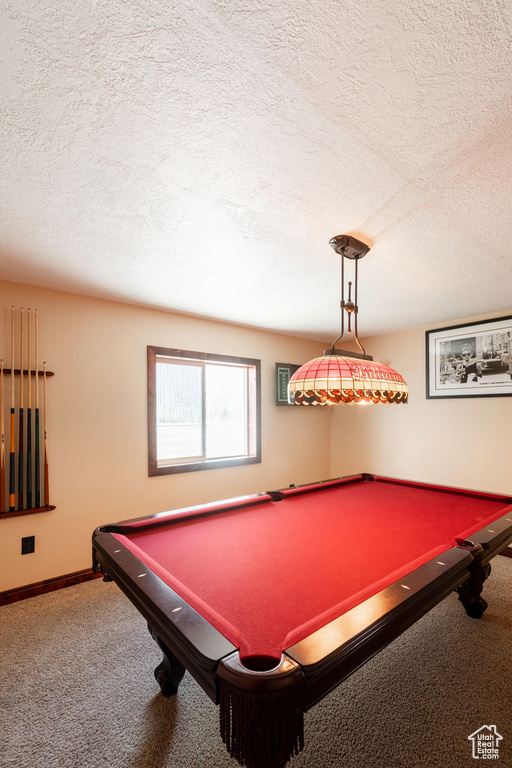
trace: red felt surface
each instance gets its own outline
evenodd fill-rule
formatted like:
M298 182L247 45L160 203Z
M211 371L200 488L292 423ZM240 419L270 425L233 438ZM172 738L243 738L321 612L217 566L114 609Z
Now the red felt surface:
M453 545L455 537L467 537L507 511L503 500L476 496L471 497L413 485L384 482L360 482L289 496L278 502L265 502L246 509L232 510L146 531L139 529L129 535L117 537L179 594L239 648L242 656L259 655L280 656L283 650Z

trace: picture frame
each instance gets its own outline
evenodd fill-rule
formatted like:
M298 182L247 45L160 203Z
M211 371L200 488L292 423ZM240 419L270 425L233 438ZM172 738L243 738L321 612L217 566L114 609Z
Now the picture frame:
M430 399L441 398L489 397L512 396L512 316L506 316L473 323L467 323L426 331L426 397Z
M276 390L276 406L286 406L290 405L288 398L288 384L292 376L300 366L300 365L285 363L276 363L275 366Z

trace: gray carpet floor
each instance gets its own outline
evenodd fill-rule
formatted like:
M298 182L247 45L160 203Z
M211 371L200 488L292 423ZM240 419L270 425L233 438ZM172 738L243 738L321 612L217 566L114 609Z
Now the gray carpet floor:
M97 580L0 608L0 768L236 768L237 763L228 756L218 734L218 710L187 672L176 697L164 699L154 679L152 670L161 661L160 652L147 631L145 623L114 583ZM468 736L481 726L493 724L502 736L498 765L512 767L512 559L497 557L493 562L493 572L483 591L490 606L480 621L468 618L454 595L449 597L306 714L306 749L289 763L291 768L420 768L469 768L475 765Z

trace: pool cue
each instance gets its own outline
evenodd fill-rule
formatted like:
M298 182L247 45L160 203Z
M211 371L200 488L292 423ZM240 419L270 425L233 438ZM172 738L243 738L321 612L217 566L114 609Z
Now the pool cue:
M28 365L27 400L27 509L32 509L32 420L31 397L31 369L30 346L30 329L31 309L28 307L28 338L27 343Z
M46 363L43 361L43 411L44 409L43 420L44 446L44 506L49 506L49 492L48 469L48 452L47 429L47 419L46 396Z
M15 511L15 419L14 396L14 306L12 306L11 319L11 392L10 415L10 469L9 482L9 511Z
M23 457L24 451L23 431L24 425L24 410L23 395L24 391L23 370L23 307L21 307L20 318L20 382L19 405L19 429L18 440L19 444L18 453L18 510L22 510L24 503L24 471L23 473L24 465Z
M4 370L3 358L0 361L0 430L1 434L0 453L0 513L4 513L6 511L5 506L5 438L4 415L4 379L3 368Z
M35 313L35 506L36 508L40 507L40 447L39 424L39 388L38 365L38 311L36 308Z

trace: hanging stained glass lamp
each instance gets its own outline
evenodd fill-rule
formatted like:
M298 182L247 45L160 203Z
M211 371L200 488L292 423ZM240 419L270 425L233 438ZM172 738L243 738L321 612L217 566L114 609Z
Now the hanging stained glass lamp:
M408 403L408 387L400 373L385 365L374 361L372 355L367 355L358 338L357 325L358 306L357 301L358 261L368 253L370 247L350 235L340 235L331 239L329 243L341 257L341 332L323 356L314 359L301 366L292 376L289 383L289 402L294 405L327 405L361 403L386 404ZM345 331L345 312L348 317L347 332L351 332L352 316L354 325L354 339L362 352L352 352L337 348L336 344L343 338ZM354 299L352 302L352 282L348 282L348 297L345 302L345 258L354 262Z

